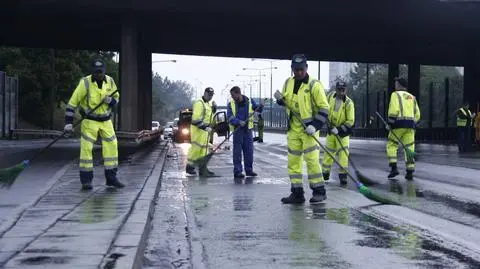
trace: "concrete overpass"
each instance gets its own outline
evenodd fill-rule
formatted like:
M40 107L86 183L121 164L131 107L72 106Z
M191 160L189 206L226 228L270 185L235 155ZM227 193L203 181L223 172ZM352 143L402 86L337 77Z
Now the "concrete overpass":
M443 65L465 66L465 84L464 98L473 104L480 99L480 94L476 87L480 82L480 35L480 4L473 3L427 0L383 0L361 1L346 0L326 1L295 1L253 0L235 1L213 0L203 1L181 0L139 0L135 1L119 0L86 0L82 1L60 0L40 0L36 1L18 0L4 0L0 5L0 20L2 32L0 36L0 44L16 46L115 50L121 52L121 77L122 99L120 121L122 130L149 129L151 120L151 53L163 53L288 59L294 53L303 52L313 60L372 62L389 63L389 90L393 85L393 78L398 72L398 64L408 64L411 88L418 95L420 64Z

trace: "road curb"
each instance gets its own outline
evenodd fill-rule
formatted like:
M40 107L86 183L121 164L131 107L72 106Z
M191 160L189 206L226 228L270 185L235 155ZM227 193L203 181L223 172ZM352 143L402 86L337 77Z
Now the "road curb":
M110 249L99 268L106 269L114 268L117 269L140 269L143 263L144 252L146 248L148 236L150 232L157 198L161 187L161 179L165 166L169 149L171 144L167 143L162 150L156 161L157 163L148 177L137 198L133 204L132 209L128 215L124 223L119 230L118 235L113 241Z

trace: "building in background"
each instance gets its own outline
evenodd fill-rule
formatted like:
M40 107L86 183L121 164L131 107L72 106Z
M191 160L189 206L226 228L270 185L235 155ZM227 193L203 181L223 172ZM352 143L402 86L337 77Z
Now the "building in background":
M335 85L337 79L348 80L349 80L350 71L355 67L355 63L345 62L329 62L329 85L331 86Z

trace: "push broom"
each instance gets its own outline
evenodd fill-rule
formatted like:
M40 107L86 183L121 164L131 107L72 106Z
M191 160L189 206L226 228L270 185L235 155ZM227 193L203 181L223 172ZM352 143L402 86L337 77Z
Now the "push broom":
M369 178L359 171L355 165L349 154L347 150L343 145L338 135L333 134L335 137L341 148L346 154L349 162L354 170L355 174L360 182L367 186L370 186L375 184L375 182Z
M390 132L395 138L400 145L404 148L408 162L413 162L413 161L418 159L416 152L413 151L406 147L395 132L391 131ZM381 120L384 124L386 126L388 126L388 124L381 115L377 112L375 112L376 114Z
M22 162L11 167L0 169L0 188L10 188L14 183L18 176L28 165L42 154L49 148L63 137L64 137L67 131L63 131L63 133L52 140L48 145L44 147L39 151L31 158L23 161ZM102 102L86 114L88 115L98 109L104 103ZM73 128L79 125L83 120L83 118L78 121L78 122L74 124ZM112 96L119 91L117 90L110 94L110 97L114 97Z
M392 200L386 197L381 196L375 193L367 187L352 176L350 172L341 165L336 159L325 147L315 136L312 136L316 142L334 161L339 167L345 171L346 171L347 175L355 184L360 193L369 199L382 204L399 205L401 205L399 203ZM304 129L306 128L306 125L296 113L293 113L296 118L301 122ZM286 107L291 111L292 111L288 106Z

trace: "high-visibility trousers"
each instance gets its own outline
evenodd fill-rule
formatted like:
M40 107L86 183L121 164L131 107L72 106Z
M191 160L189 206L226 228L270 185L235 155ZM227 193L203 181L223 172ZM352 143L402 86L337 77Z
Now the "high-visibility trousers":
M331 154L334 158L338 152L338 161L341 165L343 167L347 169L348 167L349 145L349 136L343 137L338 137L341 143L341 145L334 135L328 135L326 139L326 148ZM333 158L329 154L325 153L323 163L323 168L324 172L329 173L334 162ZM347 172L343 169L341 169L339 174L344 174ZM342 145L343 147L345 150L342 149Z
M102 140L102 150L103 162L106 176L107 175L115 176L118 165L118 144L112 121L110 120L102 122L86 119L84 119L81 124L80 156L80 161L79 165L80 169L80 176L82 184L91 183L93 176L93 147L99 133Z
M262 118L261 117L258 121L258 138L262 140L263 140L264 128L264 119Z
M303 131L296 131L290 130L287 135L288 151L288 170L292 188L303 187L303 177L302 172L303 164L303 160L305 160L307 167L307 171L310 188L316 188L324 185L324 180L320 163L319 146L313 137L310 136ZM316 132L315 137L318 139L320 133Z
M388 136L388 140L386 148L387 156L390 163L397 163L397 152L399 144L396 138L392 133L393 131L396 135L401 141L405 146L407 148L414 152L415 148L415 130L410 128L399 128L391 130ZM404 152L406 165L407 167L407 171L415 171L415 164L414 160L408 160L406 152Z
M190 129L191 133L191 146L189 149L188 153L187 160L189 164L193 165L200 159L206 156L208 152L208 148L209 138L208 132L205 131L193 125L192 124Z

